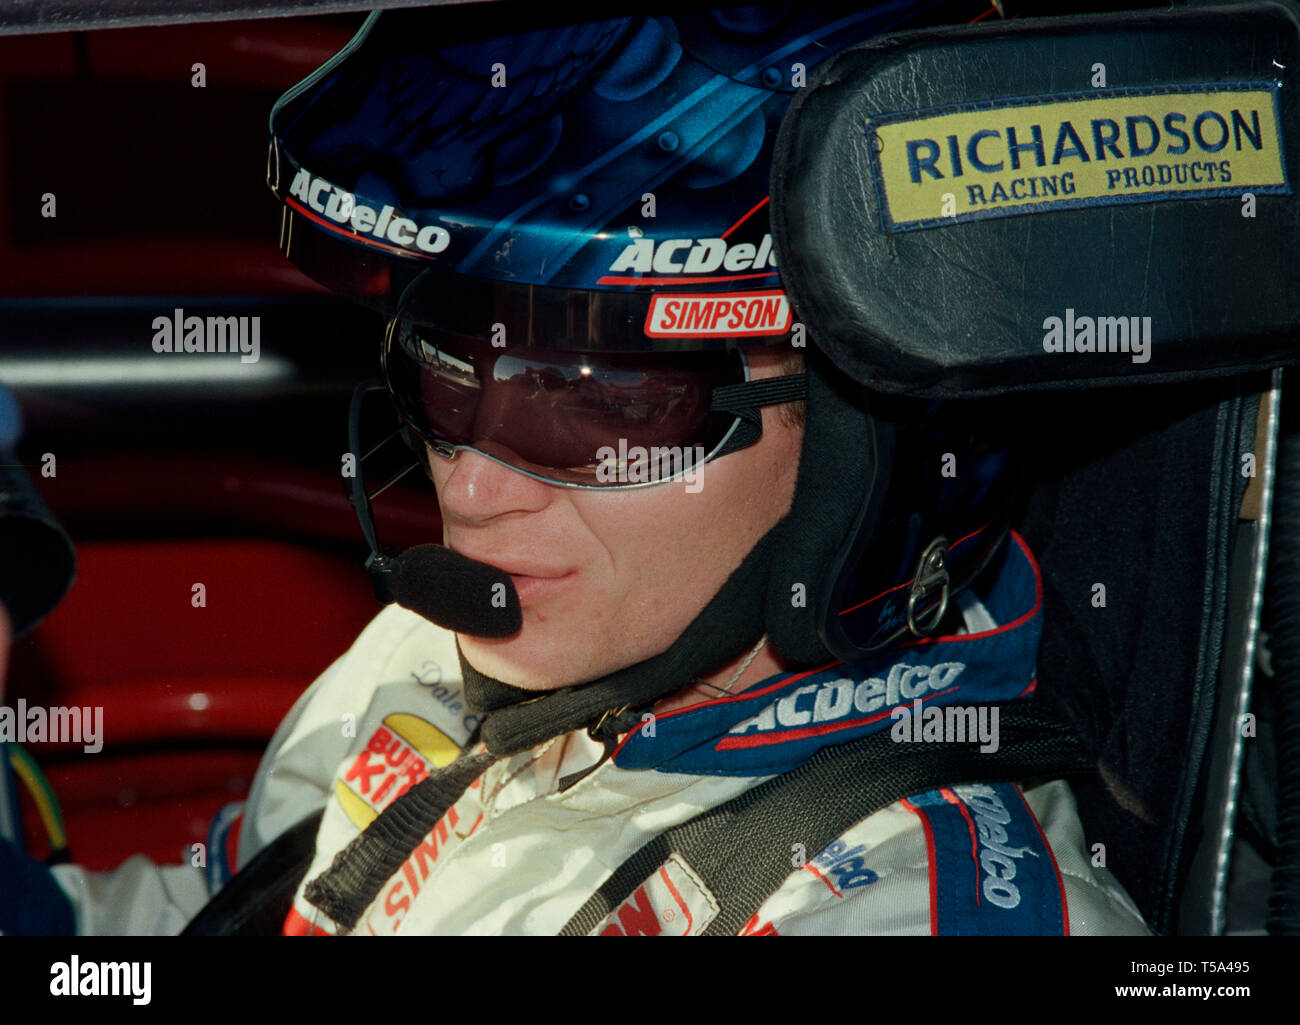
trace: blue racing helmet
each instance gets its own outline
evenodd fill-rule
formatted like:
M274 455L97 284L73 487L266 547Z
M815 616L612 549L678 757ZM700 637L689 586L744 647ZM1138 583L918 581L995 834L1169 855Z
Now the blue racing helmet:
M775 135L792 96L825 56L939 5L909 0L875 6L781 5L615 18L567 26L534 14L535 24L500 36L499 13L489 10L466 16L443 9L376 13L341 53L281 98L272 112L268 183L284 205L282 248L299 267L332 290L391 315L484 340L504 337L507 346L614 351L670 351L789 339L793 318L782 294L767 217L768 176Z

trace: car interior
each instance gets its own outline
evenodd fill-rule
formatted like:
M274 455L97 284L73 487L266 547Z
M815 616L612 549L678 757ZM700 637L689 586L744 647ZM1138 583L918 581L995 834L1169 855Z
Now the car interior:
M1295 5L974 3L940 5L906 64L924 85L906 82L890 49L870 42L835 56L841 89L809 88L786 116L772 177L773 228L786 290L812 335L860 353L859 380L902 397L992 405L1023 428L1023 497L1016 525L1043 567L1046 624L1039 661L1039 699L1079 735L1096 768L1074 784L1089 846L1126 887L1154 932L1187 936L1300 932L1300 621L1290 612L1300 588L1300 439L1284 391L1300 308L1296 263L1300 207L1290 187L1260 194L1254 217L1231 188L1193 201L1086 206L920 231L877 231L883 199L860 185L873 156L869 133L844 129L863 98L918 109L975 103L995 75L1000 96L1040 96L1104 60L1114 88L1168 82L1284 81L1300 63ZM221 806L245 796L266 743L291 705L380 609L362 568L368 553L341 473L353 387L377 374L382 318L314 284L280 255L280 208L266 186L267 117L275 99L344 46L376 3L316 5L307 17L291 3L137 3L130 18L95 4L63 0L61 21L36 22L41 5L18 5L0 26L0 379L18 395L26 425L18 456L77 549L76 583L39 628L13 644L4 701L104 708L107 742L93 757L74 744L42 745L19 793L27 854L110 870L135 853L165 864L187 860ZM1161 322L1150 364L1043 355L1040 323L1066 294L1080 312L1149 313ZM259 316L261 359L167 357L149 349L155 316ZM437 501L423 474L406 473L373 503L379 533L399 549L441 538ZM1282 87L1277 108L1286 164L1300 157L1300 100Z

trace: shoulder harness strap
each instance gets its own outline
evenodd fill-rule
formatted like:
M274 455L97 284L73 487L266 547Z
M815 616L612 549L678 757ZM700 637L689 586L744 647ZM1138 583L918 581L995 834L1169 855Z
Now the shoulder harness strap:
M736 935L770 895L780 888L791 872L788 843L774 844L774 833L805 844L811 858L858 822L902 798L940 786L1003 781L1039 782L1096 771L1073 730L1031 705L1016 708L1000 707L1000 743L997 752L981 753L976 745L928 744L906 745L893 742L888 729L845 744L823 748L801 767L772 779L652 839L621 865L561 931L561 935L589 935L604 919L675 854L684 858L721 906L703 935Z

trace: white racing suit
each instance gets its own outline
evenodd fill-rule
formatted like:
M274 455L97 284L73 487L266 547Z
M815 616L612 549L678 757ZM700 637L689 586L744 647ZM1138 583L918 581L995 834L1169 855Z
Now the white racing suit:
M897 649L880 662L777 675L739 694L663 713L622 738L612 758L560 793L559 781L598 762L604 747L579 730L494 764L472 784L379 891L351 934L556 934L628 857L656 835L801 764L821 747L889 728L901 744L943 739L932 709L1012 701L1033 692L1041 608L1038 571L1022 541L1014 536L984 602L965 600L966 632ZM283 928L286 934L332 934L344 931L303 898L303 890L388 803L459 754L477 722L464 706L454 635L395 605L383 611L298 701L270 743L246 803L219 816L210 838L207 873L186 867L156 868L139 856L112 873L89 873L70 865L54 869L77 911L79 932L177 932L231 873L292 825L324 806L315 855ZM790 874L744 926L740 934L1141 934L1149 931L1125 891L1087 846L1069 786L1060 780L1024 789L1013 783L940 787L870 814L822 851L812 851L775 823L756 857L783 857ZM717 914L717 901L686 861L675 854L594 928L601 935L698 935Z

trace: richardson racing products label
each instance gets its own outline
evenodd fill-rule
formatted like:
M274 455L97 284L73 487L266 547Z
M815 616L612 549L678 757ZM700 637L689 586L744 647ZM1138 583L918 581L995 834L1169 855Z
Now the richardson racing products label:
M1224 85L1193 85L1028 97L886 116L867 122L885 230L889 232L926 228L964 220L1017 215L1061 208L1257 193L1290 194L1285 167L1276 82Z

